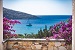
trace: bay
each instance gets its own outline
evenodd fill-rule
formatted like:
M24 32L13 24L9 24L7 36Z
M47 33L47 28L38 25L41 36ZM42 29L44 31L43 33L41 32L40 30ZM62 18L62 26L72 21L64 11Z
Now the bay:
M50 27L51 26L61 22L62 21L67 22L67 20L71 18L72 15L36 15L41 19L29 19L29 21L26 19L15 19L21 22L21 24L18 24L14 25L13 29L17 31L14 33L19 34L25 34L23 33L31 34L32 33L37 34L38 32L38 30L42 29L42 31L45 27L46 24L47 26L48 31ZM25 26L28 24L31 23L33 25L31 26Z

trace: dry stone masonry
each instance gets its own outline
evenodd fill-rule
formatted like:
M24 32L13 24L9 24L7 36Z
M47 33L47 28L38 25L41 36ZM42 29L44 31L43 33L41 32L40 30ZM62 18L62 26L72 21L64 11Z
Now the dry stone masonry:
M60 41L54 40L54 41L40 40L8 40L8 41L4 43L4 50L73 50L71 49L72 47L71 46L73 45L65 45L65 41L61 41L60 39Z

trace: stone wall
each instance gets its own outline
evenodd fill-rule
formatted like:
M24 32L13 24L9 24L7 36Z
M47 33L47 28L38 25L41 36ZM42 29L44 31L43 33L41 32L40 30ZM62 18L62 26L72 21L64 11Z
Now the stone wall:
M72 50L72 45L65 45L65 41L44 41L46 40L42 41L38 40L37 41L33 40L8 40L8 41L4 43L4 50Z

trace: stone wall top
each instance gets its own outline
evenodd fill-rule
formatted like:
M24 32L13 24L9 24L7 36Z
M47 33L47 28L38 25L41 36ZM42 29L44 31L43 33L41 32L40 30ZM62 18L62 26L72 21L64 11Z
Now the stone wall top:
M44 39L39 39L27 38L11 38L6 40L3 42L8 41L51 41L55 42L53 41L58 42L58 41L61 42L66 40L64 39L48 39L50 40Z

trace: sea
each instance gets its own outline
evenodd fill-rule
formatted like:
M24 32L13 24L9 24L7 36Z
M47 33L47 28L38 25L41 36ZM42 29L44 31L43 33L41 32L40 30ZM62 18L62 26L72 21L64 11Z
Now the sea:
M38 32L38 30L42 29L42 31L45 27L45 24L47 26L47 30L49 30L50 26L52 26L56 24L61 22L62 21L67 22L68 20L68 19L72 18L72 15L35 15L40 18L38 19L28 19L30 20L26 19L15 19L21 22L21 24L18 24L14 25L13 29L16 30L15 33L16 34L25 34L23 33L32 34L30 33L37 34ZM33 25L31 26L25 26L28 24L31 23Z

